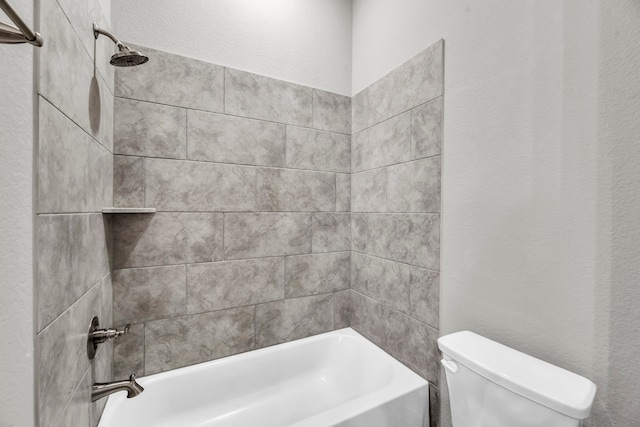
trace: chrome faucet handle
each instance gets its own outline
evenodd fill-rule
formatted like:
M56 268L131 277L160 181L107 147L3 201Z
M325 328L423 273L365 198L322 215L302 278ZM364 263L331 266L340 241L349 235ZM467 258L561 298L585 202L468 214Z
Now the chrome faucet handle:
M89 360L94 358L99 345L110 340L113 340L127 333L130 328L130 324L127 324L121 331L113 328L100 328L99 324L99 320L97 316L94 316L92 320L88 334L87 345L87 349Z
M127 333L130 327L129 323L123 330L119 330L110 328L102 329L97 329L89 334L90 338L95 343L100 344L109 340L112 340L121 336Z

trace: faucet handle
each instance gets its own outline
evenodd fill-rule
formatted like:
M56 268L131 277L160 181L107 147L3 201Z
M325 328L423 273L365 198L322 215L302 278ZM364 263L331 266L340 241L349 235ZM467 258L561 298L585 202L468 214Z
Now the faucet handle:
M106 329L100 328L98 316L94 316L91 323L87 341L88 356L90 360L94 358L99 345L107 341L112 340L126 334L130 328L130 324L128 324L121 330L110 328Z
M113 339L126 334L129 332L131 324L129 323L121 330L115 330L115 334L113 337ZM109 331L108 329L107 331Z

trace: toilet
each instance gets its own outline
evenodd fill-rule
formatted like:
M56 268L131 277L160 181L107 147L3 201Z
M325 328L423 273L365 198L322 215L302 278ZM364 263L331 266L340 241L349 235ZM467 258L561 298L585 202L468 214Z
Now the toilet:
M596 385L588 379L468 331L462 331L438 338L438 345L443 354L442 364L446 372L453 427L578 427L589 416L596 391Z

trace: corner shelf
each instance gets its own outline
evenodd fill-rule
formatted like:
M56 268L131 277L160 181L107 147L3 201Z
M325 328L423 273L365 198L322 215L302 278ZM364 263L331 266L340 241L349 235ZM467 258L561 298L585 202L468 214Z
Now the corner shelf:
M103 207L102 212L104 214L149 214L156 213L156 208L136 208L114 207Z

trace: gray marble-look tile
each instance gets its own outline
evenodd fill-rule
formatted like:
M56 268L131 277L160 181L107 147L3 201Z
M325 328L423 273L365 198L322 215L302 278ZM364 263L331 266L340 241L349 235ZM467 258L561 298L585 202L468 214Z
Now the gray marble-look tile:
M436 272L415 267L410 267L411 274L410 283L410 302L408 314L420 320L437 329L439 328L440 275Z
M53 423L53 420L43 420L39 425L46 426L64 427L75 426L90 426L89 422L91 402L90 400L91 392L91 373L88 369L82 378L62 416L57 423Z
M41 425L55 425L57 420L61 417L67 404L72 398L76 389L81 382L90 365L87 355L86 337L88 325L93 315L99 314L100 300L100 286L94 286L50 325L38 334L36 338L36 346L38 347L36 364L37 368L37 399Z
M387 168L368 171L352 174L351 179L351 202L352 212L387 212Z
M291 126L287 126L286 137L286 166L293 168L349 173L351 168L350 151L351 153L350 140L350 136L342 134L297 127Z
M351 298L352 310L351 326L366 337L389 353L404 364L434 384L438 384L438 365L439 359L437 349L437 340L438 334L437 330L402 313L382 304L357 292L352 292Z
M411 111L411 147L412 159L416 159L433 156L441 154L442 145L443 107L443 97L440 97L416 108Z
M272 166L285 166L285 125L270 122L199 111L189 110L187 115L188 123L187 131L188 151L188 159L227 163Z
M128 155L182 159L186 158L186 128L187 114L185 109L159 104L132 100L116 97L114 107L115 114L114 125L114 153Z
M256 347L260 348L310 336L333 330L334 322L334 306L332 294L327 294L297 298L257 305L256 310Z
M341 251L351 250L351 221L349 213L314 213L312 227L312 248L314 253Z
M225 259L256 258L260 257L290 255L311 253L312 235L312 227L311 214L299 213L226 213L224 217L224 245Z
M282 123L308 127L312 127L312 89L307 87L251 73L233 69L225 68L225 113L240 116L267 120Z
M334 93L313 89L313 128L318 129L349 134L351 133L351 98L347 96L341 95Z
M145 47L128 44L132 49L138 50L149 57L149 62L137 67L117 67L115 77L115 95L121 97L215 112L223 112L224 104L224 68L217 65L157 50Z
M220 262L189 265L187 272L187 309L189 314L242 306L279 300L284 298L284 267L285 263L283 258L268 258L262 259Z
M351 265L351 252L334 252L330 253L293 256L285 257L285 298L292 298L338 291L348 289L350 285Z
M437 349L437 345L438 331L435 329L425 324L394 310L388 309L387 321L391 332L387 335L388 351L407 366L419 374L432 383L438 384L439 378L439 357Z
M443 51L443 40L439 41L421 52L380 79L354 97L353 130L356 132L438 97L443 95L444 82Z
M46 42L39 51L40 59L39 93L87 132L110 151L112 150L113 120L113 96L101 75L95 72L94 64L90 54L85 49L69 21L56 1L47 1L42 3L40 14L48 18L42 20L41 33L47 35ZM73 64L73 72L69 72L69 64ZM91 20L87 25L91 29Z
M410 303L411 267L392 261L382 259L354 252L352 255L352 272L351 277L352 279L351 288L358 292L403 312L409 313Z
M351 288L365 295L430 325L436 329L439 325L439 273L434 271L399 263L354 252L352 258Z
M248 351L254 348L254 306L211 312L149 322L145 324L145 374L148 375Z
M198 162L147 158L146 162L145 185L145 206L154 207L161 211L249 211L255 209L256 200L256 168L247 166L230 165Z
M386 315L385 306L370 298L363 295L355 290L351 290L350 301L351 311L350 326L378 346L389 352L385 347L386 341L387 328L385 324Z
M113 179L113 192L114 206L121 207L144 207L144 175L145 171L144 167L145 159L140 157L121 156L117 155L113 157L114 166Z
M334 328L337 329L349 327L351 322L351 290L347 289L342 291L336 292L334 295Z
M101 301L100 306L100 319L103 324L108 325L113 325L113 286L112 273L108 273L102 280L100 287L101 287L100 294Z
M389 259L439 271L440 263L440 216L436 214L352 214L352 247L355 251L362 252Z
M356 134L352 138L352 172L357 172L383 166L386 166L411 160L411 120L410 111L380 123L370 128Z
M439 213L441 208L441 175L440 156L428 158L388 167L387 196L387 207L389 212L422 212Z
M109 63L111 55L114 53L114 44L109 38L101 36L96 40L94 36L92 22L96 22L100 28L111 31L110 26L110 16L107 16L99 1L93 0L78 2L71 0L59 0L58 2L71 24L74 30L84 47L87 53L94 61L97 70L106 82L113 93L114 73L114 67Z
M40 97L38 176L38 213L86 212L101 212L103 206L109 206L112 202L113 155L47 101Z
M336 173L336 212L351 212L351 174L344 174Z
M114 321L116 324L137 323L166 318L186 314L186 267L182 265L170 266L139 268L115 270L113 274Z
M140 323L131 325L128 333L114 341L114 361L113 365L114 373L113 375L115 379L127 379L131 374L135 374L139 377L145 375L144 368L144 324Z
M336 193L336 182L335 175L331 173L299 170L262 168L257 168L257 194L257 210L264 211L335 211Z
M153 215L143 214L123 214L115 215L113 228L114 240L114 268L139 267L198 262L209 262L223 259L223 213L157 213Z
M107 248L105 224L101 214L91 214L89 215L38 215L37 220L37 275L36 279L37 305L37 331L41 330L109 272L109 256Z
M351 113L352 135L355 136L355 134L370 126L369 121L370 112L369 111L370 106L369 95L371 86L370 86L353 95L351 101L352 109Z

